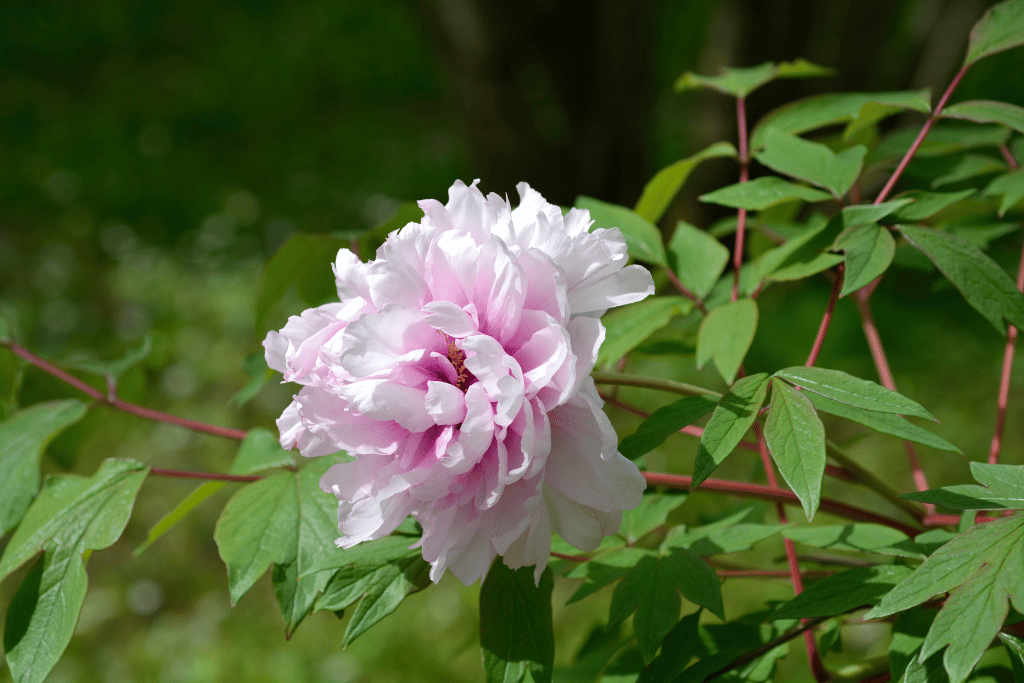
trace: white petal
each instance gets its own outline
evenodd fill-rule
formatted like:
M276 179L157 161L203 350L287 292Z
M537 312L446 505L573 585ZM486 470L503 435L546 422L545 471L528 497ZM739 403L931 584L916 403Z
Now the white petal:
M441 331L454 338L463 338L477 333L477 329L473 319L463 308L449 301L434 301L426 303L421 309L426 315L425 322L432 327Z
M453 425L462 422L467 414L465 395L461 390L449 383L436 381L429 381L425 402L427 412L437 425Z
M379 420L392 420L411 432L422 432L435 423L426 410L426 391L387 380L365 380L351 383L336 390L339 396L351 402L352 406L362 415Z

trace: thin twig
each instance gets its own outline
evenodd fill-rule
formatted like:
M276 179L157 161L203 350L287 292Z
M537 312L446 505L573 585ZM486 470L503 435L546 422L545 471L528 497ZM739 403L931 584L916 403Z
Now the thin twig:
M245 431L226 428L160 412L119 399L113 393L105 394L47 361L39 357L12 341L3 341L3 345L8 347L11 351L33 365L70 385L94 399L99 403L144 418L176 425L194 431L236 440L244 440L246 436Z
M799 498L793 492L783 489L772 489L767 486L729 480L707 479L700 484L700 489L724 492L744 497L783 503L789 505L800 506ZM824 512L856 521L878 523L898 530L910 536L914 536L920 532L918 528L874 512L832 499L822 497L818 508ZM649 485L658 486L690 492L692 476L645 471L642 473Z
M712 680L754 661L776 647L823 623L833 617L820 617L810 620L798 627L769 641L763 645L742 655L724 667L714 672L705 678L705 682Z
M680 291L682 295L694 302L695 307L706 316L708 312L701 299L688 289L678 278L671 268L664 268L666 274L669 279L676 287Z
M811 367L815 365L831 322L835 305L843 285L844 275L844 265L840 263L837 267L837 274L834 280L829 300L810 353L805 364L806 367Z
M176 470L172 469L154 468L150 468L149 473L154 476L183 479L193 479L234 482L253 482L264 478L260 475L238 475Z
M745 102L745 98L741 96L736 100L738 135L738 146L740 170L739 183L747 183L749 175L749 151L748 147ZM730 300L734 302L738 299L741 269L743 260L747 211L743 208L739 208L737 215L737 226L734 244L733 256L734 276Z
M858 482L866 486L914 519L919 521L923 519L926 513L917 503L904 499L884 481L863 467L840 447L830 440L826 440L826 451L829 456L855 477Z
M591 376L597 384L604 384L630 386L654 389L688 396L703 395L716 399L721 398L722 394L718 392L698 386L666 379L612 372L592 372Z
M916 138L873 203L877 205L884 201L921 145L930 130L939 117L945 105L969 67L969 65L965 65L956 75L937 104Z
M998 464L1005 424L1005 418L1008 404L1010 384L1018 330L1014 325L1008 325L998 396L996 423L991 444L988 464ZM1022 246L1021 258L1019 266L1016 285L1019 291L1024 291L1024 246ZM1000 146L1001 152L1011 169L1018 169L1019 165L1005 144Z

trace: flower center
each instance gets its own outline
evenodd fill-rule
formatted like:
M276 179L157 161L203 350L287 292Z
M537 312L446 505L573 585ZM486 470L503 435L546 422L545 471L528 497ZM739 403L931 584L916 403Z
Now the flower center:
M465 366L466 353L455 346L455 340L440 330L437 330L445 340L447 344L447 357L453 366L457 374L455 386L465 393L470 379L473 376Z

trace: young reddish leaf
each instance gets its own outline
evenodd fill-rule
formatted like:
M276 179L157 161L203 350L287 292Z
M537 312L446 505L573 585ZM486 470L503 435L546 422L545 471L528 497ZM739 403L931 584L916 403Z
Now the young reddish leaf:
M812 520L820 501L821 487L826 461L824 428L810 400L799 391L777 379L772 379L772 398L764 428L764 434L768 447L784 478L800 500L808 520Z

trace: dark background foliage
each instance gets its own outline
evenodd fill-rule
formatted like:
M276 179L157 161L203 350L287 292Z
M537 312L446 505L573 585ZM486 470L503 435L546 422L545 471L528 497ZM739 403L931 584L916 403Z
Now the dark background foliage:
M28 346L53 358L116 357L151 331L154 349L145 366L124 377L123 396L177 413L237 427L270 426L290 395L287 387L272 386L241 411L225 402L246 381L241 360L260 345L253 335L252 309L260 265L294 231L358 233L387 219L402 201L443 196L454 179L482 178L481 187L515 197L515 182L526 180L552 201L567 205L580 193L631 206L654 171L719 139L736 140L732 101L709 91L676 95L670 85L680 73L803 57L839 69L834 78L773 82L749 101L750 121L794 98L818 92L944 88L960 63L969 29L990 3L979 0L670 1L440 0L420 3L299 0L292 2L61 3L13 1L0 4L0 310ZM78 635L51 681L374 680L476 680L480 672L475 642L475 594L448 583L411 599L398 623L387 622L346 652L337 651L342 625L318 614L285 643L267 584L229 612L223 570L210 537L221 497L137 559L129 553L153 524L192 488L178 482L147 483L125 541L90 561L91 590ZM888 276L876 298L876 314L902 389L944 419L941 431L975 459L982 459L992 424L1000 341L988 325L931 274L904 271ZM91 472L103 457L126 454L157 465L223 470L233 445L100 410L61 437L51 448L48 469ZM759 370L803 361L828 294L823 280L803 287L776 287L762 299L762 322L748 363ZM1015 50L987 59L968 73L955 99L998 99L1024 105L1024 53ZM704 227L723 214L695 200L698 193L735 181L735 164L721 160L703 165L662 222L667 231L681 218ZM851 304L843 301L822 356L822 364L874 376ZM568 657L603 610L556 614L560 661ZM29 372L19 395L22 403L70 394L38 373ZM746 610L787 594L784 584L764 591L752 583L726 598ZM967 470L961 458L930 452L925 461L938 483ZM1019 409L1011 409L1005 462L1020 463ZM900 445L871 438L860 444L874 461L894 460ZM1020 237L1006 237L992 251L998 261L1014 264ZM701 493L692 519L719 511L725 503ZM679 440L684 462L667 465L686 472L693 445ZM294 296L279 311L280 318L301 308ZM6 605L16 579L0 588ZM750 477L739 457L734 475Z

